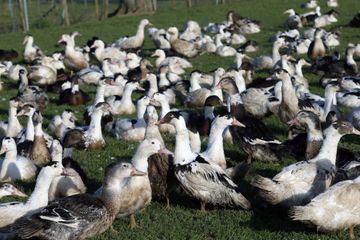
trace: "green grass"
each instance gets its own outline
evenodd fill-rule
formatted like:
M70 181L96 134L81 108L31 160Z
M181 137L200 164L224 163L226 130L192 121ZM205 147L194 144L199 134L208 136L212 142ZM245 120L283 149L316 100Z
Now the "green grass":
M263 210L261 201L256 197L256 191L250 185L251 174L260 173L265 176L273 176L284 166L293 163L294 159L284 159L279 163L267 164L256 162L251 166L250 175L239 183L245 196L252 202L254 207L251 211L217 208L211 210L205 215L199 214L199 204L180 193L174 194L171 211L165 211L163 203L154 202L142 213L137 214L137 220L140 227L134 230L129 230L127 226L128 218L117 219L113 224L118 234L109 231L93 239L266 239L336 239L336 236L321 234L306 227L300 223L291 221L284 212L278 209L271 209ZM146 17L157 27L163 27L176 26L182 28L186 20L196 20L202 26L210 22L222 22L228 10L235 10L241 14L262 21L262 30L259 34L247 35L247 39L254 39L260 42L262 46L261 52L252 55L271 54L271 44L267 39L277 31L283 29L286 16L281 13L290 7L294 8L299 12L305 12L299 7L302 0L241 0L227 5L198 7L191 9L184 9L160 11L150 16L139 16L112 18L101 22L94 20L90 20L84 23L77 23L69 27L54 26L31 31L35 38L35 42L47 55L58 49L55 45L62 33L67 33L76 30L83 34L77 41L78 46L84 43L93 36L97 36L106 41L111 41L123 35L133 34L140 19ZM116 158L123 158L130 159L138 144L115 140L111 136L106 136L107 148L103 151L75 151L73 157L80 162L88 174L90 180L88 187L90 193L96 190L101 184L105 167ZM352 29L345 26L360 7L360 1L348 0L342 0L338 9L340 22L330 27L337 27L342 33L342 45L336 49L343 53L348 42L359 42L360 33L359 29ZM195 68L206 71L219 67L228 68L234 59L224 58L212 55L204 55L191 60ZM22 52L22 41L24 34L19 32L0 35L0 49L7 49L12 48ZM5 83L0 100L0 116L2 120L7 118L8 99L16 94L15 83L4 79ZM286 126L280 122L275 116L265 119L270 128L274 130L278 138L282 140L286 139ZM236 146L225 145L225 154L231 158L231 164L245 160L246 156L243 151ZM45 111L46 123L50 120L53 115L61 113L67 106L57 106L55 103L58 96L50 93L51 103ZM311 90L318 94L324 91L318 87L319 76L306 72L306 77L310 79ZM358 149L359 140L352 137L345 137L342 144L351 149ZM19 187L29 193L33 190L34 183L16 183ZM84 106L72 107L80 119L84 110ZM145 49L154 49L151 39L146 38L145 43ZM173 137L165 137L169 148L173 149L174 141ZM94 97L95 87L90 87L83 88ZM320 0L324 13L327 9ZM347 233L342 233L342 237L348 237Z

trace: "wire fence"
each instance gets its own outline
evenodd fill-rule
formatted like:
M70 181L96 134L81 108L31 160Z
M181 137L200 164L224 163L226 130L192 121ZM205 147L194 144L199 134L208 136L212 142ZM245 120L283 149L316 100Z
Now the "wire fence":
M32 30L67 24L66 14L68 13L69 17L69 24L73 24L95 20L101 20L108 17L127 14L137 14L141 12L172 10L180 8L201 6L215 4L229 4L239 0L0 0L0 33L20 31L26 30L26 19L28 19L28 29ZM66 2L68 12L64 11L64 7L63 2ZM27 17L23 15L25 10L27 11Z

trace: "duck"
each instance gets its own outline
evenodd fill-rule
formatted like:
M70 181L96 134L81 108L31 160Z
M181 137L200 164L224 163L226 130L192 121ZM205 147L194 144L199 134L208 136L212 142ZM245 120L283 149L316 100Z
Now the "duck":
M97 85L100 79L104 76L104 72L100 70L101 69L97 66L89 66L91 67L87 68L81 70L76 73L76 77L80 80L80 83L84 83L93 85Z
M8 120L6 121L1 121L0 124L1 131L3 136L0 138L4 138L4 136L15 138L21 131L23 127L22 126L19 121L17 117L17 109L22 107L24 103L18 98L14 97L9 100L8 116Z
M81 177L77 171L70 167L64 167L62 163L63 161L63 149L61 143L57 140L53 140L51 147L51 162L57 162L67 170L68 176L58 176L53 179L49 189L49 202L59 198L64 197L71 196L77 194L84 194L87 190L86 186Z
M105 58L106 59L110 59L111 61L120 60L125 60L126 58L126 53L119 50L118 48L114 47L105 47L105 43L102 40L98 39L99 40L95 40L91 47L89 48L94 49L94 54L96 58L99 62L103 62Z
M349 24L351 27L360 27L360 12L358 12L352 19Z
M166 57L165 51L161 49L157 49L151 56L153 57L157 57L156 61L155 62L156 67L158 68L162 65L169 65L169 69L176 74L180 75L185 73L185 71L184 69L193 67L191 63L188 61L186 59L174 56L175 57Z
M127 77L129 81L138 81L145 80L148 73L149 73L149 69L146 67L148 66L152 67L151 63L146 59L141 59L140 64L139 66L135 68L128 71L127 73Z
M355 108L360 107L360 90L355 90L357 89L351 91L347 91L337 92L336 97L337 104L344 107Z
M90 96L79 88L79 82L77 78L76 77L72 79L71 83L71 87L64 90L60 92L59 98L58 100L58 104L80 105L86 104L90 99Z
M30 35L26 35L24 38L23 43L24 46L25 44L25 48L23 54L23 55L25 62L30 63L34 61L35 59L40 58L44 55L40 48L38 46L34 45L34 37Z
M235 48L223 45L222 41L221 43L222 37L220 34L217 34L215 37L216 50L216 54L220 56L225 57L234 56L236 53L237 52Z
M89 127L85 130L81 128L75 128L67 131L64 137L63 142L64 148L74 148L82 150L84 149L88 150L103 149L105 146L105 141L102 134L101 123L101 119L104 114L112 112L111 106L105 102L101 102L97 104L91 115L91 119Z
M160 118L164 117L169 111L170 113L170 106L169 102L166 97L163 93L157 92L159 93L154 93L152 97L150 102L151 104L156 106L160 105L161 107L161 109ZM159 127L161 133L165 133L173 135L175 134L175 127L170 124L160 124Z
M58 199L52 202L38 211L30 214L25 217L19 219L9 227L8 232L16 233L17 237L26 238L44 238L54 240L62 236L62 239L85 239L93 237L106 231L112 224L121 207L122 202L118 200L123 198L127 195L125 190L129 188L130 183L137 178L145 178L146 173L139 171L131 163L118 162L110 164L106 169L103 185L103 190L100 196L95 196L88 194L79 194Z
M318 4L316 0L309 0L304 3L300 5L302 6L300 7L305 8L311 8L309 9L315 8L319 5Z
M37 168L33 162L29 159L24 157L17 154L16 144L13 138L5 137L2 141L2 146L0 152L2 154L6 153L4 158L2 162L0 173L0 182L6 182L18 180L29 180L35 177Z
M328 7L338 7L338 1L336 0L326 0L326 3Z
M50 163L42 168L37 177L36 184L34 189L31 195L28 200L24 203L20 202L11 203L5 203L0 205L0 212L3 217L0 222L0 227L4 227L9 225L13 223L18 219L27 214L42 208L48 204L48 192L52 179L62 174L66 174L62 167L59 163Z
M294 9L289 9L285 11L284 14L288 14L289 15L286 21L286 24L288 28L292 29L301 28L303 27L301 19L299 14L296 13Z
M17 144L17 149L20 155L27 157L29 157L29 156L34 140L35 131L34 127L33 116L36 110L36 109L33 105L29 104L24 104L21 109L20 108L16 116L26 116L28 119L26 128L22 129L22 130L18 135L16 138L18 139Z
M170 27L168 30L168 32L170 36L170 42L172 50L173 50L177 53L183 56L190 58L197 56L199 53L199 52L196 45L194 43L183 40L178 38L179 34L178 29L175 27Z
M190 20L186 22L185 27L185 31L180 34L179 38L188 41L192 41L200 37L201 37L202 33L201 32L201 28L198 22L197 22L193 20Z
M111 132L117 139L121 139L129 141L140 141L144 139L145 135L145 130L146 124L144 119L144 115L146 111L147 106L150 104L151 98L147 96L144 96L138 100L137 103L137 119L118 119L112 123L111 128Z
M239 188L226 174L221 167L215 164L212 164L207 160L192 151L190 147L189 137L184 118L181 115L179 111L170 111L164 118L160 119L160 123L172 123L176 128L176 136L174 156L174 167L175 175L178 180L180 185L185 191L189 195L200 201L201 209L202 213L206 211L206 204L226 205L234 207L241 207L244 209L250 209L251 205L249 201L241 194Z
M28 195L27 195L21 191L17 189L14 185L7 183L5 183L0 186L0 199L7 196L20 197L28 197Z
M338 19L336 18L338 14L338 12L333 9L331 9L331 10L324 14L324 15L316 17L314 21L314 26L317 28L325 27L334 23L338 22Z
M251 64L256 68L264 69L269 69L273 68L275 64L279 61L281 57L279 51L280 48L285 47L285 42L283 38L278 38L273 44L272 54L271 58L270 56L262 56L255 58L251 61Z
M66 109L60 114L62 115L55 115L52 119L47 128L53 136L54 137L58 139L62 140L67 130L72 129L76 127L75 123L77 119L74 113L71 109Z
M157 49L161 49L167 51L168 51L172 48L171 47L169 40L169 35L166 31L165 29L159 29L152 27L148 29L148 32L153 42Z
M45 57L41 60L40 64L34 65L32 65L30 71L27 77L31 80L32 84L39 86L45 86L53 84L55 84L58 79L58 72L65 70L65 66L62 61L63 60L51 58L45 58Z
M328 76L332 76L341 77L345 75L353 76L357 75L358 71L358 69L356 61L355 61L353 55L354 57L355 50L354 46L348 46L345 51L346 56L346 60L336 60L332 61L324 66L323 68L318 68L318 70L322 71L326 71L326 75Z
M349 229L350 239L354 240L356 239L354 231L355 226L360 223L360 219L356 213L359 206L357 199L359 192L360 177L355 178L357 179L342 181L333 185L324 192L315 197L305 206L296 206L291 208L290 213L290 218L296 221L300 221L316 227L318 231L325 232L340 232L338 231Z
M271 179L257 175L253 178L251 184L255 187L259 189L259 194L264 200L273 205L280 205L287 208L293 206L302 205L307 203L319 194L325 191L330 185L335 175L336 168L335 164L338 144L342 136L349 134L353 134L360 135L360 131L356 130L350 122L342 121L336 121L329 126L325 133L325 139L318 155L314 158L309 160L296 163L283 168L281 172L276 175Z
M87 55L82 52L77 50L75 47L75 43L73 39L70 35L66 34L63 34L58 42L58 44L64 43L66 45L65 49L64 64L67 68L71 70L78 71L89 67L88 59Z
M322 39L323 30L319 28L317 28L315 32L314 40L310 43L307 54L310 59L315 60L319 57L321 57L325 56L327 49L327 48Z
M106 86L114 84L113 80L110 78L106 78L104 77L99 80L96 90L96 92L94 102L92 105L86 107L85 111L83 115L84 120L87 125L90 123L91 119L91 115L94 110L96 105L101 102L105 102L105 96ZM104 127L107 123L112 121L112 114L108 113L104 113L108 115L103 116L102 123Z
M113 111L113 114L119 115L128 114L133 114L136 110L136 108L133 102L131 97L134 90L138 90L143 91L145 90L141 87L140 88L139 82L128 81L125 86L124 91L122 97L117 96L107 97L106 101L111 107Z
M25 69L26 73L27 72L26 68L23 66L19 64L14 65L11 61L6 61L5 63L4 61L5 68L6 70L4 75L9 79L13 81L19 81L19 70L21 69Z
M184 103L186 106L197 107L203 107L206 99L208 97L211 95L215 95L219 97L221 101L222 99L223 101L223 96L221 90L222 89L217 88L217 86L221 78L225 73L225 70L222 68L218 68L217 70L213 72L213 85L212 83L211 89L205 88L197 88L200 86L196 81L198 80L195 77L190 79L192 84L192 85L186 99Z
M245 113L244 106L242 103L242 98L238 91L234 81L226 77L225 79L221 80L219 84L220 89L224 90L228 95L227 106L231 113L235 118L246 126L245 128L235 128L231 126L229 128L231 137L233 144L239 144L242 149L248 154L247 163L251 163L252 160L256 160L268 162L275 162L279 160L279 154L276 150L281 143L281 142L277 140L271 130L260 120L250 115Z
M145 36L144 35L144 29L146 26L150 26L152 25L148 19L142 19L139 24L137 30L136 35L130 37L126 37L122 39L117 40L114 44L114 45L122 50L137 50L141 48L142 48L144 41Z

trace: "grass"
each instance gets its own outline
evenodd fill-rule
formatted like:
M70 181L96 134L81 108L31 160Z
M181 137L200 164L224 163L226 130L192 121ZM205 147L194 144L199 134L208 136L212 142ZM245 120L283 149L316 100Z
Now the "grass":
M94 238L99 240L104 239L337 239L332 235L320 234L300 223L291 221L284 211L275 208L265 209L261 208L262 203L256 197L256 191L249 184L252 174L259 173L265 176L273 176L283 167L294 162L294 160L285 158L281 162L269 164L256 162L251 166L250 175L239 183L245 196L253 203L254 208L250 211L245 211L234 209L214 209L205 215L199 214L199 204L181 194L175 194L172 199L172 210L166 211L162 202L154 202L142 213L137 214L137 220L140 227L134 230L128 230L128 218L119 219L114 222L114 226L118 233L108 231ZM182 28L186 20L196 20L203 26L210 22L222 22L228 10L234 10L245 16L262 21L262 32L252 35L247 35L247 39L254 39L260 42L262 46L262 51L255 54L271 54L271 46L267 39L277 31L283 29L286 16L281 13L288 8L294 8L299 12L307 11L299 8L301 0L273 0L269 1L253 0L240 0L228 5L216 6L206 6L189 9L178 9L174 11L160 11L150 16L139 16L112 18L101 22L91 20L84 23L77 23L69 27L62 27L54 26L31 31L36 43L47 54L60 49L54 45L63 33L67 33L76 30L83 34L77 41L78 46L84 43L93 36L98 36L102 39L109 42L123 35L133 34L140 19L146 17L157 27L166 28L170 26L176 26ZM130 159L136 148L138 143L119 141L106 135L107 148L103 151L75 151L73 157L80 162L88 174L90 180L88 187L90 193L96 190L101 184L105 167L119 157ZM342 35L341 39L342 45L337 48L342 54L348 42L359 42L360 31L345 26L360 7L360 2L352 0L342 0L338 9L340 22L330 27L336 27L341 31ZM220 67L228 68L234 59L224 58L207 54L191 60L195 68L205 71ZM16 94L16 83L3 79L5 83L0 100L0 117L3 121L7 117L8 99ZM0 48L22 50L21 44L24 34L19 32L0 35ZM286 126L278 121L277 117L273 116L265 120L269 127L273 129L278 138L282 140L286 139ZM54 94L49 94L51 101L44 114L47 122L56 114L69 107L65 105L59 106L55 104L58 96ZM225 144L225 154L231 158L231 164L245 160L246 156L239 147ZM316 93L323 93L322 89L318 87L319 76L306 72L306 76L310 81L311 90ZM342 144L346 147L354 150L358 149L359 140L351 137L345 137ZM17 186L29 193L33 190L34 183L17 183ZM72 107L80 119L84 110L84 106ZM154 49L151 39L146 38L144 49ZM165 137L169 149L173 148L174 141L173 137ZM95 87L83 87L94 98ZM323 1L318 1L322 3L323 12L327 11ZM341 233L342 237L348 237L347 233ZM262 72L256 75L262 76L267 74ZM203 146L207 145L204 139Z

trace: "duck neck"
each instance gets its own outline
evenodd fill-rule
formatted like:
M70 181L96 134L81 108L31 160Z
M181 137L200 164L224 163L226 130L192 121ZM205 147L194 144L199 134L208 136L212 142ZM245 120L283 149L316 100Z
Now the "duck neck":
M52 182L52 180L47 179L47 177L44 173L40 173L37 179L35 187L33 192L29 198L26 203L26 206L30 209L35 209L43 207L47 205L48 203L48 194L50 186Z
M62 153L53 153L55 154L51 154L51 158L53 162L58 162L62 164Z
M167 78L167 73L160 73L159 78L159 85L160 87L165 86L169 86L170 84L170 82Z
M161 66L161 64L166 58L165 54L166 53L162 52L160 54L159 52L158 58L156 60L156 65L157 67Z
M148 94L147 94L150 98L154 93L158 92L157 78L156 80L156 78L152 78L148 80L150 85L150 87L148 91Z
M315 141L323 141L323 135L321 129L317 128L312 122L311 124L307 124L307 140L308 142ZM320 123L319 121L319 125L320 127Z
M286 105L290 107L291 110L298 110L298 99L296 95L295 89L294 89L289 75L286 75L282 81L282 102L286 103Z
M99 44L96 49L95 52L95 54L96 58L100 60L103 52L104 50L104 46L103 44Z
M142 41L144 40L144 30L145 26L144 24L140 24L138 27L136 34L136 39L138 39Z
M104 102L105 101L104 97L105 91L105 86L103 85L98 85L95 98L95 102L94 105L95 105L100 102Z
M21 125L16 115L17 114L17 110L16 108L11 106L9 109L8 114L8 123L7 134L14 128L21 129ZM10 137L14 137L16 136L12 136Z
M100 197L109 213L114 219L118 213L120 209L119 199L121 198L122 189L126 186L127 186L130 180L131 180L131 176L126 178L121 178L121 180L112 180L114 179L105 180L103 190Z
M272 51L272 56L273 62L274 64L278 62L281 58L281 56L279 52L280 47L275 43L274 43Z
M144 115L145 114L147 105L141 100L139 100L137 104L137 119L143 119Z
M121 99L121 102L126 104L127 103L132 103L132 98L131 98L133 90L132 88L126 87L125 86L125 91L124 89L123 95Z
M162 99L158 102L160 102L161 108L161 118L163 118L170 110L170 106L167 100L166 99Z
M348 51L346 55L346 61L347 65L356 65L356 63L353 57L353 53L350 51Z
M243 61L243 56L244 58L243 54L237 53L236 52L235 59L235 65L236 69L240 69Z
M212 125L208 141L207 149L206 149L205 153L209 158L211 160L215 158L218 160L221 160L225 161L225 157L223 145L223 133L226 127L220 126L219 127L216 123Z
M32 115L28 117L26 132L26 140L30 141L34 141L35 129L32 118Z
M210 106L205 106L204 109L204 118L209 120L213 120L215 117L214 112L214 108L216 107Z
M35 131L35 136L38 137L42 137L43 135L42 124L40 123L36 125L35 128L34 133Z
M325 90L325 96L324 111L322 116L321 117L321 121L325 121L328 114L331 110L334 102L334 100L336 97L336 90L334 89L330 86L328 86Z
M192 152L190 145L189 134L184 120L181 116L180 119L176 121L175 122L176 133L175 142L174 160L174 164L184 164L189 162L189 160L193 160L194 159L189 159L187 154Z
M315 158L318 160L328 159L334 166L336 162L336 160L337 150L339 142L342 136L337 131L333 126L330 126L328 130L326 132L325 138L323 144L317 157Z
M238 92L241 93L246 90L246 87L245 80L241 72L236 71L236 73L234 75L234 80L236 85L238 89Z
M197 77L191 77L190 80L190 92L196 91L197 90L201 88L201 86L200 85Z
M89 127L87 131L93 138L98 139L102 139L101 121L102 117L102 111L94 111L91 116L91 121Z
M136 152L134 156L132 158L131 162L134 166L137 169L143 172L148 172L148 159L151 154L152 156L152 153L150 154L144 151L144 149L139 147Z
M304 78L302 70L303 65L299 63L295 65L295 70L296 76L303 78Z

